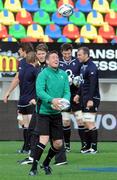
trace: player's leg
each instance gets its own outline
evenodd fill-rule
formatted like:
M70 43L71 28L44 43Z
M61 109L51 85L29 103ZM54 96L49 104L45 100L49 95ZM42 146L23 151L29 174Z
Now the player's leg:
M63 144L60 150L55 156L55 160L54 164L58 166L60 165L64 165L68 163L67 162L66 150L64 146L64 141L63 139Z
M86 153L84 152L96 153L97 151L97 146L98 136L98 132L96 126L95 120L96 116L96 112L97 112L100 101L99 100L95 100L94 99L93 104L94 102L93 107L89 108L85 107L83 109L83 118L84 116L83 120L87 128L88 129L86 133L87 133L88 136L87 136L90 140L90 149L88 145L87 143L87 147L81 152ZM89 148L90 150L88 151Z
M45 170L50 169L49 166L51 159L60 151L63 144L63 135L62 120L62 116L60 115L54 115L53 117L52 115L51 121L52 119L51 124L51 128L50 130L51 134L50 138L51 136L51 145L52 145L49 150L47 156L44 161L43 163L43 167L46 169L44 169L46 174L48 173L52 173Z
M78 110L74 112L74 116L75 116L78 127L78 133L80 138L81 144L81 149L86 145L86 141L85 132L86 128L83 121L83 115L82 110Z
M70 146L71 129L71 113L69 112L62 112L63 125L64 139L65 146L66 152L70 152L71 147Z
M34 155L35 149L39 139L39 135L38 134L34 132L34 130L38 122L37 119L38 121L37 114L34 110L34 112L31 119L28 129L30 136L30 156L20 161L18 161L21 165L30 164L32 164L34 157Z
M98 134L95 122L96 113L92 113L88 112L90 113L86 112L88 113L84 113L85 124L88 130L86 131L88 132L86 132L88 136L87 136L90 140L90 149L89 147L87 144L86 151L92 153L96 153L97 151L97 140ZM84 151L85 153L85 150Z
M33 113L34 111L35 106L33 105L28 106L24 107L20 106L18 108L18 113L22 114L22 121L19 122L22 123L22 125L21 123L23 129L23 133L24 143L22 148L21 153L28 152L29 152L30 148L30 135L28 131L28 127Z
M38 163L45 148L47 143L48 143L49 139L49 116L43 115L44 116L38 115L38 124L36 125L35 130L34 130L36 134L39 134L39 140L36 146L34 154L34 159L31 170L30 169L29 175L33 176L37 174L37 169Z

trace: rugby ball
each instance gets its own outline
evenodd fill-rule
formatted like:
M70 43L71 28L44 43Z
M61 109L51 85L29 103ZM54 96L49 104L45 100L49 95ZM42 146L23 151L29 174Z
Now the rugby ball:
M65 17L70 17L68 16L72 15L73 11L73 6L69 4L65 4L61 5L58 9L59 14L60 14Z
M79 87L80 83L81 83L81 79L80 76L76 76L75 78L74 76L73 83L74 85L78 87Z
M62 97L59 101L61 105L59 106L61 111L66 110L70 107L70 103L67 99L63 98ZM52 107L53 109L53 105L51 105Z
M61 104L60 107L61 110L65 110L69 108L70 107L70 103L67 99L63 98L59 100Z

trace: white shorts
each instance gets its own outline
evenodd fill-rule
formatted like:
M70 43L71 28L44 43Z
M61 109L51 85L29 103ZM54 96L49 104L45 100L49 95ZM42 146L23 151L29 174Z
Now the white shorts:
M18 126L21 130L23 123L23 118L22 114L18 113L17 116L18 124Z
M74 115L76 119L77 120L79 120L83 119L83 114L81 110L77 111L74 113Z
M95 122L95 119L96 115L91 113L83 113L83 122Z
M23 117L22 114L18 113L17 116L17 120L22 121L23 121Z
M68 121L69 120L70 122L71 118L71 113L69 112L62 112L62 118L63 120L67 120Z
M19 112L17 116L18 124L19 128L22 128L24 126L26 128L28 128L32 115L31 114L27 115L23 115L20 113Z

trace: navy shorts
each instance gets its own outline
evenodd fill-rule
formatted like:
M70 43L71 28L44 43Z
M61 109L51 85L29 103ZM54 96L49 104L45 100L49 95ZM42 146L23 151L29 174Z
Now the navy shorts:
M81 107L82 107L82 112L89 112L94 113L98 111L99 103L100 105L100 100L96 99L93 99L93 103L94 103L92 107L88 108L87 109L86 103L87 105L87 102L83 103Z
M27 106L18 106L18 113L20 113L24 115L33 114L33 113L35 109L35 105L29 105Z

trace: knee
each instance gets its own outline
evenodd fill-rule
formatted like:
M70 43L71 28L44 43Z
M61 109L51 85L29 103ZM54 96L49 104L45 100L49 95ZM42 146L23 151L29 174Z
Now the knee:
M64 127L69 126L71 125L71 124L70 120L63 120L63 126L66 126Z
M63 141L61 140L57 140L53 142L53 144L54 148L58 150L61 149L62 145L63 145Z

